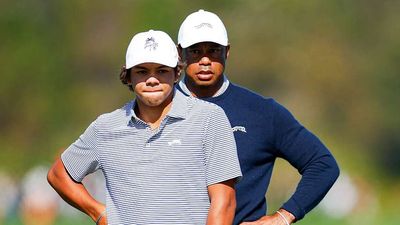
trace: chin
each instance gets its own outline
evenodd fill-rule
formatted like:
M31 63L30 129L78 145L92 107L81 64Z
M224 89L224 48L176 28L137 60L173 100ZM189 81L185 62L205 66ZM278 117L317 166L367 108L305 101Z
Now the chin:
M214 85L215 81L211 80L198 80L197 82L196 80L196 85L202 87L206 87Z
M145 103L147 106L154 107L160 106L165 100L156 99L152 100L154 99L149 99L145 101Z

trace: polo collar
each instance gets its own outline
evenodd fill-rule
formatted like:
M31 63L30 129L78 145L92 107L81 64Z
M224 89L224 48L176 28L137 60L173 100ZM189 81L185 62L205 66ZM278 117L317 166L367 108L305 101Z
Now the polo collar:
M137 118L133 109L134 109L135 104L136 100L131 100L133 101L128 102L124 107L126 123L128 126L132 124L131 123L135 120L137 120Z
M188 101L188 97L186 96L181 92L174 88L174 95L171 108L169 112L168 111L167 116L177 118L186 119L187 114L189 109Z
M175 88L174 88L173 92L174 92L173 96L172 105L169 112L168 112L166 116L169 117L180 119L186 119L187 114L189 106L188 103L188 97L186 96ZM135 99L126 104L124 108L128 126L131 122L136 121L142 121L135 113L134 108L136 105L136 99Z

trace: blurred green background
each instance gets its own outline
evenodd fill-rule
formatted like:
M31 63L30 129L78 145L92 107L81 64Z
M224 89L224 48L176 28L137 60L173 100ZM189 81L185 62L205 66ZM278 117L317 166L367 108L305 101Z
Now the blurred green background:
M377 224L390 225L399 223L400 177L400 115L400 1L392 0L303 0L223 0L217 1L151 0L81 1L1 0L0 5L0 173L0 184L9 182L16 186L17 198L12 201L3 196L0 200L12 202L10 208L0 207L0 224L23 224L20 202L26 192L22 186L28 172L38 166L48 167L58 154L79 136L88 125L100 114L114 110L134 97L120 82L118 77L128 43L135 33L152 29L165 30L175 41L180 24L188 14L201 8L217 13L227 26L231 49L226 71L232 81L249 88L265 96L271 96L284 105L308 128L320 137L336 157L341 168L341 176L334 189L320 205L297 224ZM282 160L278 160L268 194L269 214L277 209L292 193L299 178L297 172ZM72 217L60 216L54 224L92 224L87 218L77 213L72 213Z

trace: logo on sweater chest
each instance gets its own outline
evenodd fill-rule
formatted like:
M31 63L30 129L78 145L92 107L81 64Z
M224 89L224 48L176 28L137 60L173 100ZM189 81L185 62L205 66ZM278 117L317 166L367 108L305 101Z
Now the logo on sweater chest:
M246 128L243 126L234 126L232 129L233 132L237 132L237 131L245 133L247 133Z

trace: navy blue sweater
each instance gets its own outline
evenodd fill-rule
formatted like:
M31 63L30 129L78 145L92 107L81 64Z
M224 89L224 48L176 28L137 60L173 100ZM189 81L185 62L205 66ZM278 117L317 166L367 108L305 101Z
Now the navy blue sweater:
M237 209L234 224L239 224L246 221L254 221L265 215L267 208L265 195L268 188L275 160L278 156L283 158L296 168L302 177L293 195L282 207L293 214L299 220L320 202L337 178L339 174L339 168L333 156L320 140L297 121L288 110L271 98L266 98L246 89L230 83L226 91L220 96L202 99L216 104L223 108L232 126L237 146L239 159L243 175L242 179L236 186Z

